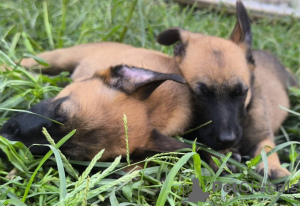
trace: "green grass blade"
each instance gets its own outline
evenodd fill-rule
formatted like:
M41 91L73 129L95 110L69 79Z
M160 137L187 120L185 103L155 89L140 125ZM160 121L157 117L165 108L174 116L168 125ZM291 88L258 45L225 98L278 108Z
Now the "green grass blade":
M165 205L168 195L171 190L171 187L173 183L173 181L176 175L180 169L195 153L194 152L190 152L181 157L180 159L174 166L171 170L166 179L163 185L160 193L157 200L156 205L157 206Z
M293 144L300 145L300 142L292 141L288 142L286 142L278 145L270 151L267 153L267 157L268 156L272 154L275 153L284 148ZM253 159L255 164L258 164L262 162L261 155L258 156Z
M50 145L46 145L50 147L55 156L56 161L58 169L59 174L60 186L60 199L63 199L66 195L66 181L64 168L60 154L57 148L55 148L55 146ZM43 133L49 142L53 142L51 143L54 144L54 140L52 139L50 135L44 127L43 129Z
M115 188L114 188L110 195L110 205L113 206L119 206L119 203L116 197L115 190Z
M56 150L59 152L60 156L59 158L61 158L64 166L67 172L71 175L76 179L78 179L78 172L74 170L74 169L67 159L59 149ZM51 137L46 130L43 130L43 133L46 137L48 142L54 147L55 147L55 143L53 139Z
M275 196L273 196L269 194L264 195L256 194L254 195L244 195L236 197L222 205L225 206L230 206L235 204L232 204L242 200L260 199L271 199Z
M22 179L19 175L18 177L16 177L13 179L1 185L0 184L0 189L1 189L7 185L11 184L16 183Z
M1 136L0 137L0 147L4 153L6 153L7 156L10 162L19 170L25 173L29 172L28 171L28 168L25 163L27 162L26 158L25 157L21 157L17 152L15 148L21 149L25 150L25 145L24 147L23 143L19 142L10 141Z
M105 150L106 149L102 149L92 160L89 165L86 169L82 174L78 180L75 185L75 189L76 188L83 183L84 179L86 179L91 172L91 171L96 163L102 156Z
M22 32L21 35L23 39L24 43L24 45L25 45L28 52L33 53L34 53L34 50L32 44L31 44L27 34L28 33Z
M5 205L9 205L24 206L28 206L22 202L18 199L9 199L11 200L7 200L3 201L3 204Z
M22 93L21 95L17 95L12 97L12 98L7 99L6 101L2 101L0 104L0 110L3 110L10 111L12 110L7 107L15 106L24 101L24 98Z
M24 54L24 56L22 57L27 58L31 58L35 60L35 61L41 65L46 66L44 67L49 67L50 66L49 63L48 63L43 59L37 56L29 54Z
M139 0L134 0L134 2L133 2L128 15L126 21L125 19L124 27L119 39L119 42L123 42L123 40L125 36L128 29L128 26L129 24L135 9L136 5L138 1Z
M194 166L196 178L199 180L199 184L201 185L199 185L203 190L204 193L205 191L205 186L202 175L201 164L201 160L199 155L196 150L196 138L195 140L192 147L193 152L195 152L195 154L193 156Z
M53 152L51 149L42 159L32 175L31 175L30 179L28 183L22 199L22 202L25 202L29 191L33 181L38 171L41 167L46 161L53 153ZM77 130L74 130L72 131L64 137L56 144L55 148L57 149L65 143L69 138L73 136L76 131Z
M288 112L297 116L300 116L300 113L293 111L280 105L279 104L279 108L280 108Z
M229 159L232 153L228 153L223 160L223 161L215 175L213 177L211 181L210 181L211 183L209 187L208 191L212 189L213 185L213 184L216 180L218 176L219 177L221 173L224 169L225 165L226 167L227 162Z
M50 48L54 49L54 43L52 35L51 26L49 20L48 12L47 1L45 0L43 0L43 8L44 20L44 24L46 31Z
M121 156L120 156L116 158L112 164L101 173L97 173L90 178L90 183L89 188L92 188L97 183L107 176L120 162L121 158ZM64 205L66 201L67 202L71 200L73 198L80 192L84 189L85 185L84 184L85 181L83 181L82 184L78 185L72 192L68 193L66 197L63 202L61 202L57 205ZM89 199L99 194L99 192L98 190L102 188L98 188L95 193L95 190L91 190L89 193L88 199ZM101 152L97 153L100 154Z
M11 60L12 59L8 57L5 53L0 50L0 59L2 63L3 63L9 67L11 67L11 68L16 66L16 64Z
M262 183L262 185L266 185L268 177L268 162L266 153L264 147L261 151L262 163L263 161L264 169L264 177Z
M129 144L128 131L127 118L125 114L123 114L123 119L125 131L125 135L126 149L126 156L127 164L130 165L130 157Z
M60 48L63 46L63 38L62 38L65 32L66 27L67 5L69 1L70 0L63 0L62 3L62 13L61 24L58 36L58 42L57 47Z

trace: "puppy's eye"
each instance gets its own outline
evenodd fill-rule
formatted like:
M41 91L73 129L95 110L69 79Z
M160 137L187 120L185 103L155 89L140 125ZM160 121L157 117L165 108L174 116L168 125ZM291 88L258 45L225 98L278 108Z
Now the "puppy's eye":
M247 94L248 90L248 88L244 88L241 86L237 86L232 93L233 96L245 96Z
M198 92L200 96L207 97L212 95L212 91L208 88L206 84L202 83L199 83L198 86Z
M67 121L67 115L65 111L63 110L62 105L66 100L68 100L69 97L65 97L55 100L53 107L53 111L54 111L52 118L57 121L61 123L63 123Z
M201 92L204 94L209 94L209 90L206 85L205 85L201 87Z
M54 111L54 115L53 113L52 119L61 123L65 123L67 120L67 113L63 110L61 109L63 108L59 108L55 110Z
M200 84L200 90L202 94L209 94L210 92L206 85L204 84Z
M53 119L61 123L65 123L67 121L67 117L64 115L59 115L57 116Z

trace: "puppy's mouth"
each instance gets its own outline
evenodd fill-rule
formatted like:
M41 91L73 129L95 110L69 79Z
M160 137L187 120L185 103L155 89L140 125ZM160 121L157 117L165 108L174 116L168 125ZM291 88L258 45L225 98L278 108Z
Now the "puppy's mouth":
M220 150L227 149L233 146L235 142L234 141L230 143L226 143L217 141L215 145L213 146L215 147L211 147L216 150Z
M232 147L236 144L237 140L235 139L230 140L232 141L222 141L217 138L205 139L206 138L201 138L198 140L214 150L220 150L227 149Z

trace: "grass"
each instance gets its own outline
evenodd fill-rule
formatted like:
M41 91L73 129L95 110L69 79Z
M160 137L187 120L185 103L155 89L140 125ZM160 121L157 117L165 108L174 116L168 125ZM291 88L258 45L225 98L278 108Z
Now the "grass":
M121 163L119 157L111 163L101 162L102 151L90 162L71 161L72 166L58 150L62 142L70 138L72 134L67 135L62 141L55 144L45 130L44 132L49 141L50 152L44 157L32 156L21 142L10 142L0 137L0 147L9 157L0 159L0 205L167 205L299 205L300 191L295 194L282 194L282 192L236 192L212 191L213 182L220 182L230 184L246 181L250 183L268 182L266 178L254 173L253 168L258 162L264 160L266 154L262 153L262 158L255 158L245 163L238 163L231 159L229 154L225 157L198 144L200 148L216 155L216 163L221 167L215 174L195 151L184 151L157 155L144 161L152 166L139 171L135 170L126 173L121 169L129 163ZM88 0L84 1L76 0L47 1L34 0L0 1L0 64L10 65L14 70L1 74L0 83L0 126L17 110L27 109L42 100L55 96L60 90L61 82L69 81L66 73L51 77L34 74L14 64L25 55L33 55L43 51L95 41L119 41L136 46L155 49L171 55L172 47L162 47L156 43L155 37L166 28L177 26L196 32L228 38L235 23L235 16L228 15L224 10L217 12L207 9L196 9L192 7L181 6L171 1L153 0L134 0L130 1L116 0ZM278 19L253 19L253 48L268 50L277 55L284 65L299 76L300 37L300 22L290 17ZM283 126L280 134L276 135L276 141L279 145L275 148L284 164L292 173L288 183L296 184L300 178L299 165L299 154L300 123L299 119L300 103L300 90L292 89L290 93L293 112ZM211 194L206 203L194 203L185 201L191 190L193 177L198 177L202 188ZM219 176L225 168L228 161L240 169L240 173ZM87 166L79 170L75 165ZM250 186L245 185L244 189Z

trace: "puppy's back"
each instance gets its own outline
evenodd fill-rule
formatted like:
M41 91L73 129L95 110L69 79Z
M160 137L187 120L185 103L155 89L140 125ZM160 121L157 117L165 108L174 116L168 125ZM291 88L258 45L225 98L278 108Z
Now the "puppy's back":
M297 81L293 76L282 64L275 56L265 51L259 50L254 50L253 54L256 66L255 73L255 79L260 83L263 97L264 97L268 111L267 115L269 116L271 127L274 133L277 131L287 115L286 111L280 108L279 109L279 105L284 107L289 108L289 100L287 92L287 88L290 86L297 86Z
M280 81L283 86L287 89L287 87L292 86L297 86L298 84L296 79L295 78L282 64L275 56L268 52L260 50L256 50L253 52L255 60L257 66L262 67L267 70L269 70L276 75L276 76Z

